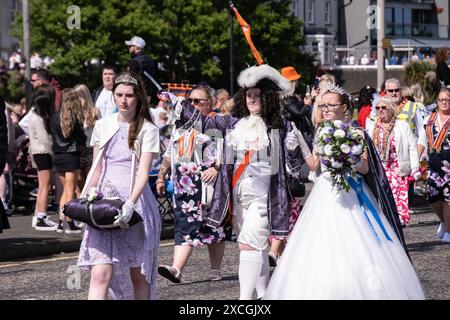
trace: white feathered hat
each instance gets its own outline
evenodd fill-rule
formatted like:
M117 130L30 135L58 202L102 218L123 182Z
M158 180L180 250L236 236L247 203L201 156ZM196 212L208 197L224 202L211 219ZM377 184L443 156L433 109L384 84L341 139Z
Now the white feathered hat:
M238 83L241 88L248 88L257 87L262 89L266 89L280 92L281 94L285 94L291 90L291 86L289 81L280 74L279 71L270 66L266 64L254 66L247 68L240 73L237 80Z

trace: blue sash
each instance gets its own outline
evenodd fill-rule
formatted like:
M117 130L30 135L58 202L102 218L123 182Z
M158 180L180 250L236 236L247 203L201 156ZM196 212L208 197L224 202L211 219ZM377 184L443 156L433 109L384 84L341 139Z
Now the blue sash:
M378 214L376 209L368 197L364 192L363 187L362 177L358 177L356 181L353 177L349 177L348 180L349 185L354 189L357 195L361 209L365 217L371 228L378 240L380 240L373 225L372 224L365 209L365 205L369 210L373 217L381 229L384 235L387 240L392 241L383 224L379 215Z

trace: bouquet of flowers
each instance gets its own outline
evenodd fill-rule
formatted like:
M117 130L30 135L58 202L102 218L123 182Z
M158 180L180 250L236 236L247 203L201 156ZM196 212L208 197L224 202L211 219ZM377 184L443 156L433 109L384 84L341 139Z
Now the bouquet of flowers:
M96 187L91 187L88 192L87 197L86 197L89 203L91 203L97 200L99 200L103 198L103 193L99 191L98 192Z
M339 120L333 121L324 121L319 127L315 142L316 146L316 151L321 163L331 175L333 186L337 186L338 190L342 190L349 191L350 187L347 181L347 177L356 171L356 166L361 160L364 144L364 136L361 128L357 128L353 123L345 123Z

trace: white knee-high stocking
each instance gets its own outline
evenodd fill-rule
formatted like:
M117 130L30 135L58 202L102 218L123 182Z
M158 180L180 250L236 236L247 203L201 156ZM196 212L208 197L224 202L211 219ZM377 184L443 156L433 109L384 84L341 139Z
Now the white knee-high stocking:
M269 273L270 271L268 257L266 251L254 251L242 250L240 253L239 272L240 294L240 300L251 300L255 287L259 298L263 296L265 292L269 279Z
M263 252L259 252L261 256L262 261L261 272L260 272L256 282L256 286L257 296L258 299L262 298L265 294L267 286L268 286L270 274L270 268L268 254L266 251L261 251Z

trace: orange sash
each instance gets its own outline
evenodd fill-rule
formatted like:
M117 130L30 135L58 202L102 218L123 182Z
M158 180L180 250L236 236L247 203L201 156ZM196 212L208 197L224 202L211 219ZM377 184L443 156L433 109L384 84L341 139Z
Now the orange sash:
M235 172L234 172L232 180L232 189L234 190L235 187L240 178L245 171L246 167L249 165L250 161L250 150L247 150L242 161L239 165Z
M231 218L233 213L232 200L233 191L235 187L248 165L249 165L251 156L255 153L248 150L247 150L242 161L238 166L238 167L235 171L232 178L232 190L230 195L230 199L228 209L228 213L230 220Z
M194 149L194 145L195 139L197 135L197 131L195 130L193 130L193 131L189 137L188 146L187 144L186 150L184 149L185 145L185 135L181 136L179 140L179 154L180 158L185 155L187 159L190 159L192 155Z
M430 148L432 152L434 151L439 152L441 149L442 144L447 134L447 127L449 126L448 122L449 118L447 120L440 130L436 139L435 141L433 132L434 124L438 116L438 112L433 112L427 124L426 128L426 132L430 146Z

